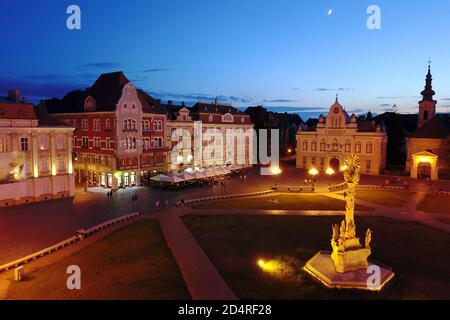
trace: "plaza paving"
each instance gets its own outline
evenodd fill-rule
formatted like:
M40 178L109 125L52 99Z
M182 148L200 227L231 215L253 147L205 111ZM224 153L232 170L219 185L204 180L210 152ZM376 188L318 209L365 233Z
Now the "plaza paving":
M112 201L106 197L106 189L92 188L86 193L79 189L75 200L62 200L0 209L0 242L2 246L0 252L0 264L33 252L73 235L77 228L88 227L116 216L135 211L146 213L146 217L159 219L168 244L179 266L193 299L234 298L234 295L220 276L214 266L187 229L182 223L180 217L187 214L205 214L205 209L200 212L186 207L182 208L175 208L175 203L182 198L189 199L221 194L232 194L268 190L276 182L280 185L296 185L305 179L305 173L287 166L280 177L261 177L257 168L247 170L247 180L242 181L237 177L227 181L224 189L219 186L186 189L178 192L153 189L146 187L136 187L116 192ZM376 210L357 213L372 216L380 216L417 221L450 233L450 225L436 220L443 215L416 211L416 207L430 189L424 181L411 181L411 189L415 191L414 197L402 208L390 208L362 201L357 202L372 207ZM310 210L306 211L258 210L247 211L241 210L230 212L222 210L209 210L206 214L229 214L256 215L260 214L279 215L335 215L340 213L335 211L327 212ZM387 178L362 176L361 184L373 184L378 185ZM160 200L162 204L167 199L171 209L154 212L153 208L155 200ZM319 191L326 191L329 181L329 177L319 177L316 186ZM450 184L443 181L439 187L445 190L450 190ZM138 193L138 204L133 204L131 198L134 193ZM332 184L342 181L342 177L333 177ZM342 200L342 195L331 194L327 196Z

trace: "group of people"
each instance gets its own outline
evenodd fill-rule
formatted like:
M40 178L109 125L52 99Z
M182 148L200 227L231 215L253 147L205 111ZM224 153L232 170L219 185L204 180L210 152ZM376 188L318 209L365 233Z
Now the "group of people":
M112 191L108 191L107 193L107 197L110 199L114 198L113 197L113 192Z

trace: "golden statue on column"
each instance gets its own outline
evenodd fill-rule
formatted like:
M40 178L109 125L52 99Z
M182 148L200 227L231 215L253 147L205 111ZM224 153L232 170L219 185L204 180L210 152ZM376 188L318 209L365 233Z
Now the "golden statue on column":
M351 154L345 156L343 173L345 182L345 219L339 224L333 225L331 242L332 252L324 251L320 251L306 263L303 269L328 287L370 290L379 291L395 276L391 269L385 266L377 265L368 261L371 251L372 230L368 229L365 236L365 240L362 245L360 240L356 235L356 226L354 217L355 207L355 191L360 179L360 160L357 155ZM372 284L370 276L373 270L379 270L379 276Z
M343 273L368 267L368 258L371 253L370 245L371 239L371 229L367 230L364 246L360 244L360 239L356 237L356 227L354 218L355 202L355 191L360 179L360 161L358 155L346 155L344 161L344 171L343 171L345 183L345 198L346 204L345 219L340 226L336 225L333 226L333 233L331 243L333 251L331 257L335 265L337 273Z

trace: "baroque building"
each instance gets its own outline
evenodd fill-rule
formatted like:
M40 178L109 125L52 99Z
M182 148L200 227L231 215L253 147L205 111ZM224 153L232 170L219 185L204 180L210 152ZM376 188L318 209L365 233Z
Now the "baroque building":
M0 206L9 206L60 198L71 197L75 195L75 187L72 162L72 146L73 128L49 116L31 104L19 98L19 91L15 89L10 91L7 97L0 97Z
M146 177L155 172L163 171L166 166L167 149L165 143L166 114L158 101L154 99L142 90L136 88L121 71L101 75L90 88L82 91L72 91L61 100L57 99L48 100L43 103L48 112L75 129L73 137L74 166L77 182L92 186L102 186L114 189L141 184L141 177Z
M240 165L244 167L252 166L253 125L248 114L242 112L232 106L215 102L209 103L198 102L193 107L187 107L184 103L175 106L170 100L165 107L168 117L166 143L173 152L168 158L168 166L169 170L186 167L200 167L231 165ZM237 135L227 140L228 130L234 131Z
M300 127L297 133L297 148L296 146L297 158L296 162L298 168L308 169L313 168L324 171L330 167L337 172L342 168L345 153L355 153L361 158L361 173L376 175L380 174L384 170L386 163L386 150L388 141L385 129L382 124L376 124L374 120L370 119L359 120L355 114L349 115L336 98L335 102L330 108L327 116L320 115L318 121L307 121L303 127Z

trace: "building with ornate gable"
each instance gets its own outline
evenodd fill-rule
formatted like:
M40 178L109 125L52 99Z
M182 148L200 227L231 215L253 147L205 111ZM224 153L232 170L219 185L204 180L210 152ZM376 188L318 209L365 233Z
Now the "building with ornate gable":
M372 119L360 120L353 113L350 117L336 97L335 103L330 108L327 116L321 115L317 122L307 122L297 131L297 167L304 169L315 168L324 172L329 167L333 168L336 172L340 170L346 153L354 153L358 154L361 160L361 173L376 175L380 174L384 170L386 163L386 149L388 140L384 126L381 124L376 124Z

